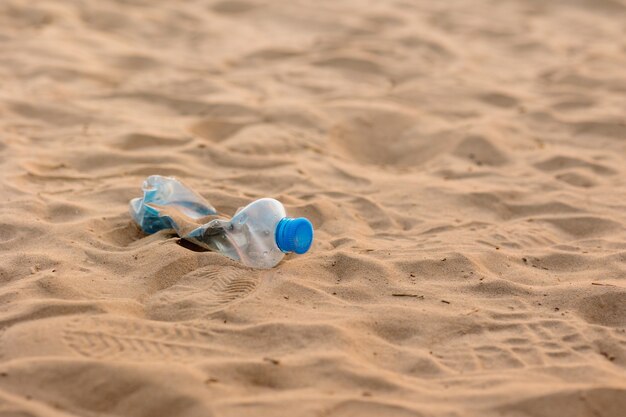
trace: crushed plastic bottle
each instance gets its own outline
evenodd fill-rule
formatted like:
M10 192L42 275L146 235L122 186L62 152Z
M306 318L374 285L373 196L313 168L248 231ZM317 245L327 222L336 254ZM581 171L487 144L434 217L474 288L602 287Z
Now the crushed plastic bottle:
M204 248L221 253L250 267L261 268L272 268L282 260L286 253L292 252L302 254L308 251L313 241L313 226L307 218L287 218L284 207L279 201L269 198L259 199L238 210L232 219L216 218L218 213L209 202L174 178L152 175L145 180L142 187L144 196L130 200L130 212L132 217L145 233L151 234L161 230L174 229L180 237ZM208 221L199 226L204 220Z

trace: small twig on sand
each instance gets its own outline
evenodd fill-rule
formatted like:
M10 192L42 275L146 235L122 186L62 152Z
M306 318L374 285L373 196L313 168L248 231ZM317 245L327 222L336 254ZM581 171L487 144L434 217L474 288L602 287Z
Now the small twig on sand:
M413 294L397 293L393 293L392 296L397 297L411 297L415 298L424 299L424 296L422 295Z

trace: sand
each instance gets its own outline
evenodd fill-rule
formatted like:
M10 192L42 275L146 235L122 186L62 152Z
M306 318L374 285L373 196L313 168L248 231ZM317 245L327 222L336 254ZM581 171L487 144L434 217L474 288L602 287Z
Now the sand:
M0 8L0 416L290 416L534 416L625 416L626 403L626 4L624 0L520 1L250 1L30 1L2 0ZM130 221L127 201L140 195L142 179L151 174L174 175L198 191L224 214L263 196L281 199L291 215L310 217L316 229L316 242L308 255L288 257L273 270L250 270L215 253L193 251L168 232L145 237Z

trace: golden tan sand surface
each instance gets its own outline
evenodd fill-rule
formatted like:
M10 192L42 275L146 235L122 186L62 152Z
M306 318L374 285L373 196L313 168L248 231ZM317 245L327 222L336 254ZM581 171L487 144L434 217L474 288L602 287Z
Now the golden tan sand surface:
M338 416L622 417L626 410L626 0L311 1L1 0L0 7L0 416L219 416ZM175 175L227 214L261 196L280 199L292 215L310 217L316 229L316 242L308 255L288 257L273 270L250 270L215 253L192 251L167 232L145 237L131 222L127 204L148 174Z

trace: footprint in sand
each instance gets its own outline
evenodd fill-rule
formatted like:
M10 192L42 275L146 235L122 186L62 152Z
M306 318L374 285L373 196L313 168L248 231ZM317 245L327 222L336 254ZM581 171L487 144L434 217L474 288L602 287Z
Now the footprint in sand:
M77 318L68 322L63 332L63 340L67 346L80 355L92 358L103 359L112 359L136 361L149 361L154 360L188 362L218 352L210 346L212 337L210 332L183 325L145 321L123 318L111 318L92 317L88 318Z
M161 360L190 361L218 352L211 346L212 336L210 332L183 325L151 321L142 321L131 319L124 319L91 317L80 318L70 321L63 332L63 340L72 350L84 356L96 358L113 358L136 361L151 360ZM254 291L259 280L257 271L232 267L208 266L187 274L175 285L157 293L147 302L147 311L154 319L181 320L204 316L218 311L233 303L241 300Z
M147 302L148 314L153 318L159 320L172 320L191 319L205 316L210 313L214 313L250 295L255 289L258 283L261 272L242 268L217 266L208 266L193 271L185 275L174 285L156 293Z

